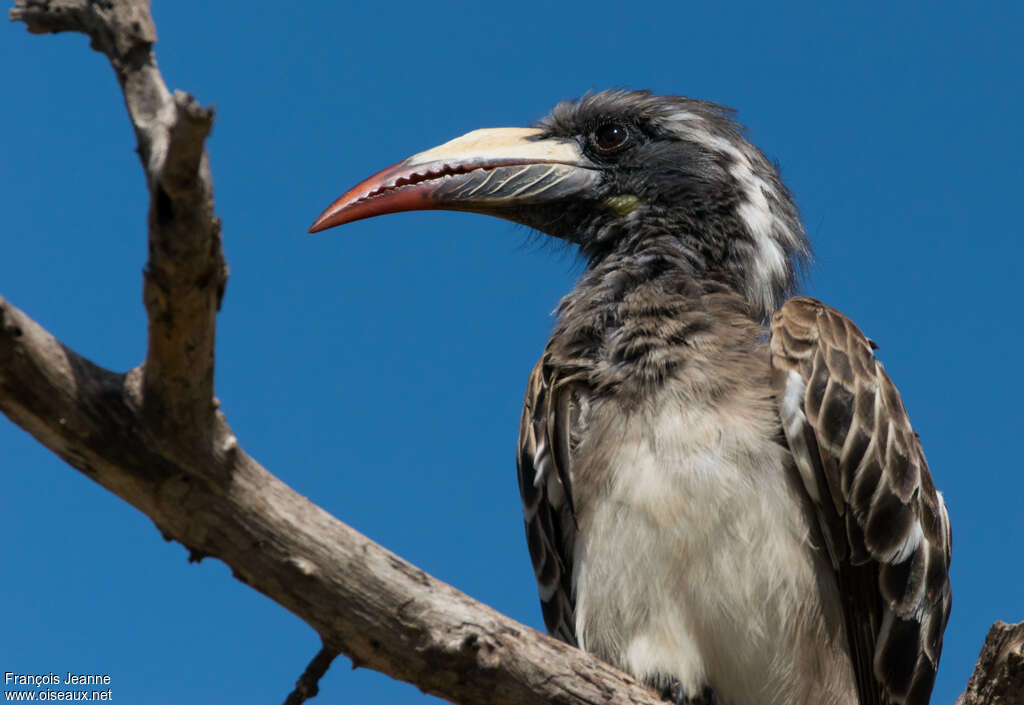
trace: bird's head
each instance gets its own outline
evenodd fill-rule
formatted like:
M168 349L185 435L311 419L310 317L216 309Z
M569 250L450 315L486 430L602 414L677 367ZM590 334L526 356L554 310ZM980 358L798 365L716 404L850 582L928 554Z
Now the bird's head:
M399 211L438 209L484 213L517 222L579 245L592 266L616 254L641 254L652 246L671 249L673 259L703 275L720 278L736 288L762 317L767 319L796 284L796 264L809 255L809 245L794 204L775 167L745 137L726 109L708 102L676 96L655 96L646 91L614 90L588 94L579 100L561 103L533 127L478 130L411 157L363 181L336 200L310 227L312 233L360 219Z

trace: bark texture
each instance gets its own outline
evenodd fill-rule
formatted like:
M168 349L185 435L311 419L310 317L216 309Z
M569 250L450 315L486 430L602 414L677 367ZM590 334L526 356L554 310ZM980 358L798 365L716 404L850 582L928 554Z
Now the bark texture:
M146 362L122 374L103 369L64 346L19 309L0 297L0 411L72 466L149 516L166 538L182 542L194 561L210 555L227 563L236 577L304 619L325 643L296 688L295 703L316 693L316 681L338 651L358 665L373 668L454 702L505 705L528 703L660 703L652 692L603 662L510 620L425 573L351 529L282 483L243 451L218 407L213 388L215 323L227 278L205 142L213 123L213 113L186 94L169 92L158 70L152 48L157 36L147 0L17 0L9 15L34 33L81 32L109 59L123 91L150 194L148 225L149 254L142 291L149 323ZM962 705L1022 703L1021 624L1007 637L999 624L994 627Z
M967 689L957 701L957 705L1024 705L1024 622L1012 625L999 621L991 627L981 651L978 662L968 684Z

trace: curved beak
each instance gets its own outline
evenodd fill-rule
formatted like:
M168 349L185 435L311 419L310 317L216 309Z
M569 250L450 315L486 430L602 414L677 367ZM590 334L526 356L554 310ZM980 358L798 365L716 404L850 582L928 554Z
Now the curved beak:
M333 203L314 221L308 232L314 233L357 220L395 212L436 209L476 212L501 216L503 210L513 211L520 207L559 200L586 190L598 182L601 173L582 155L575 141L541 137L541 130L529 128L498 128L477 130L437 147L413 156L368 178L345 193Z

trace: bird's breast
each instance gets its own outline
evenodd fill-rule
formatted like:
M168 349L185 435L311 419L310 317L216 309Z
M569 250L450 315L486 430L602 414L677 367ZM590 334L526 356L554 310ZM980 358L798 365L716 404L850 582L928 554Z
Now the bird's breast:
M710 684L723 704L803 702L787 691L787 675L800 659L811 659L822 668L834 668L812 652L813 635L825 629L818 580L822 558L811 549L808 518L801 498L793 489L786 451L771 439L775 428L774 410L756 388L713 404L697 405L677 395L669 384L658 400L639 412L625 412L610 401L593 405L573 463L579 530L574 565L577 630L582 646L647 680L674 677L694 692ZM794 645L788 656L779 652L779 644Z

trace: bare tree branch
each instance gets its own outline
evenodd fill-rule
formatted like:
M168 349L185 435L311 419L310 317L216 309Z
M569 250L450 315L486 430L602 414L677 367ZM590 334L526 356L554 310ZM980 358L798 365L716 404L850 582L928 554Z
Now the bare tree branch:
M137 148L150 192L149 227L149 254L143 296L149 318L148 354L142 370L144 411L151 422L186 429L202 442L210 442L209 432L213 427L214 320L226 285L227 269L221 249L220 226L213 213L212 178L203 144L213 124L213 113L182 92L170 94L159 72L152 47L156 40L156 30L146 2L98 2L87 0L19 0L10 13L11 19L23 21L31 33L74 31L90 36L92 48L107 55L118 79L138 142Z
M213 111L201 108L191 97L179 91L167 99L165 111L172 116L170 124L135 130L139 136L140 154L150 154L146 170L151 193L149 216L149 259L145 272L143 296L149 319L148 351L143 371L144 400L146 416L197 435L198 442L211 443L210 431L214 428L214 357L215 323L227 280L227 266L222 253L219 219L214 218L212 184L208 157L202 145L212 126ZM145 75L167 95L154 65ZM134 99L126 92L126 101L130 106ZM162 94L154 87L151 94Z
M284 701L284 705L300 705L307 700L317 695L319 691L319 681L326 673L330 665L337 655L337 651L324 646L311 661L296 683L295 688Z
M215 320L227 278L205 144L214 116L185 94L168 92L151 51L157 36L147 0L18 0L10 15L34 33L74 31L89 35L92 47L108 57L121 86L150 193L149 252L143 295L150 324L146 363L122 375L103 369L68 349L17 308L0 298L0 410L61 458L150 517L163 534L189 548L191 561L212 555L230 565L236 577L299 616L320 634L325 646L306 670L289 700L311 698L335 653L346 653L356 665L373 668L455 702L506 705L525 703L659 703L654 694L611 666L508 619L414 567L342 523L280 482L241 449L213 398ZM961 705L1021 705L1022 624L1013 630L996 624Z
M424 690L463 703L658 703L652 692L599 660L511 621L415 568L328 515L279 481L241 450L213 398L213 350L215 318L226 280L207 157L202 147L214 117L183 93L169 95L151 52L156 33L145 0L20 0L10 15L34 32L79 31L92 37L91 46L107 55L118 77L138 140L140 156L150 190L149 255L143 292L151 330L146 363L123 375L104 370L62 345L23 313L0 298L0 410L68 462L148 515L165 535L186 545L193 560L212 555L232 566L235 576L294 612L319 632L327 650L345 652L354 662L416 684Z
M957 705L1024 705L1024 622L1012 625L997 621L991 628L981 651L978 662L965 691L957 701Z
M327 514L276 479L238 447L231 436L210 450L186 443L172 452L163 428L150 426L141 410L141 376L136 370L121 376L98 367L61 345L22 312L0 298L0 410L68 462L151 517L165 536L178 540L198 556L215 556L231 566L236 577L286 607L313 627L328 645L350 656L354 662L413 683L426 691L461 703L658 703L653 693L601 661L518 624L426 574Z

